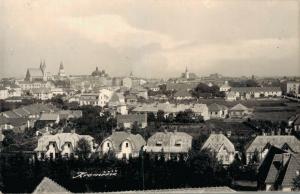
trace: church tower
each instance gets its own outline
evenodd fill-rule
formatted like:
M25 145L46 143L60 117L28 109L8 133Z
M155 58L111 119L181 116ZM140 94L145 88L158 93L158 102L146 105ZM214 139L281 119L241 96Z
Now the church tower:
M66 75L64 69L63 62L61 62L59 68L58 76L61 77L65 77Z
M184 75L185 79L189 79L189 74L187 66L186 65L185 75L184 73L185 77Z

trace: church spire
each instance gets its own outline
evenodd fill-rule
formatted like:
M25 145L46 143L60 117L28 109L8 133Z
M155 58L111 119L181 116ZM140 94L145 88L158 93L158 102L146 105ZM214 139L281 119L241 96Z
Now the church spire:
M61 60L59 69L62 70L64 69L63 62Z

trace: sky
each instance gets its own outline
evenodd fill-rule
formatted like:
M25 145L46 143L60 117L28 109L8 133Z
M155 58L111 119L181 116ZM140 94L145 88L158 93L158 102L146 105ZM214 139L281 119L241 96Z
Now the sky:
M105 70L112 76L129 75L131 71L135 76L159 78L174 77L179 76L188 67L189 71L201 76L213 73L218 73L229 76L255 75L262 76L300 76L299 27L299 0L293 0L159 0L52 0L0 0L0 77L6 77L15 76L24 77L27 68L38 67L41 60L45 60L49 72L56 74L62 60L67 74L89 74L97 67Z

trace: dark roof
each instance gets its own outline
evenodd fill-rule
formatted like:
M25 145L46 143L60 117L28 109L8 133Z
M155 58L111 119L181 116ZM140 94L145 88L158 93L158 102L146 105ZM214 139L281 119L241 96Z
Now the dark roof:
M57 113L42 113L39 119L39 120L44 121L55 121L59 118L59 114Z
M130 114L128 115L117 115L117 122L120 123L132 123L136 122L141 123L147 122L147 114Z
M228 108L226 106L217 104L215 103L211 104L208 106L209 111L216 112L214 111L219 111L228 110Z
M300 156L298 153L297 155L286 153L282 153L284 154L276 154L273 159L272 163L265 182L271 184L272 184L273 188L275 189L281 186L286 187L290 187L293 185L293 181L299 173L300 167Z
M188 91L185 89L184 89L177 91L174 95L174 97L192 97L192 94Z
M277 92L281 91L281 88L279 87L233 87L232 86L231 91L243 93L256 92Z

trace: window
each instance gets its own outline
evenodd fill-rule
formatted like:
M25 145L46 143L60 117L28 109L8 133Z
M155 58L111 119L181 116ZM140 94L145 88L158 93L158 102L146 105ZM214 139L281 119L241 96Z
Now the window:
M107 143L107 147L110 147L110 143Z
M126 148L128 148L128 143L125 144Z
M225 161L229 161L229 156L227 154L225 157Z
M45 155L42 151L41 155L41 159L44 159L45 157Z
M123 153L123 159L126 159L126 153Z
M69 142L68 144L68 148L70 148L71 144Z
M50 159L53 159L53 153L50 153Z

